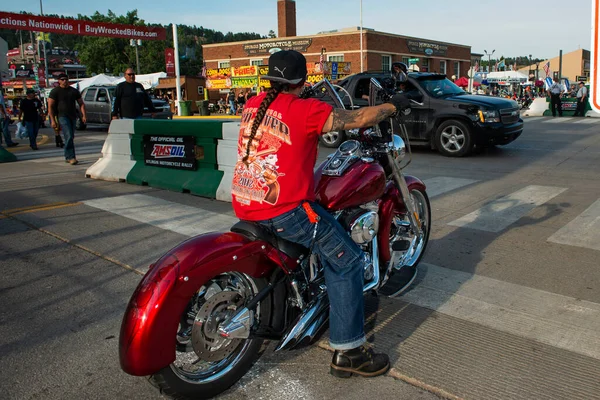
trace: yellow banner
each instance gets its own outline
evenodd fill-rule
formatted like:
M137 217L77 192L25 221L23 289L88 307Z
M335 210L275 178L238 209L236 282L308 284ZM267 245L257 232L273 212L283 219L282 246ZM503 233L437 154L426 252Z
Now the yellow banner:
M206 79L206 85L207 89L223 89L230 88L231 86L231 79L214 79L210 78L212 79Z
M267 75L268 73L268 66L258 66L258 75Z
M271 86L270 81L268 80L263 79L259 78L259 82L258 86L264 86L266 88L270 88Z
M223 78L231 76L231 68L208 68L206 74L207 78Z
M233 77L237 77L256 76L257 74L257 66L244 66L240 67L235 67L231 68Z

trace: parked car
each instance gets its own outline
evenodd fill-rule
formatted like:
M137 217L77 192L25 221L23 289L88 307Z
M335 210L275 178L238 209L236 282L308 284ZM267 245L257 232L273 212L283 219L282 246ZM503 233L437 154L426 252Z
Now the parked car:
M523 122L521 118L518 104L512 100L488 96L470 95L457 86L444 75L431 73L410 73L404 89L410 96L423 105L413 104L411 113L404 121L412 143L426 143L444 155L458 157L468 155L475 146L504 145L510 143L520 136L523 130ZM368 100L362 95L368 95L371 77L381 80L391 77L385 73L372 73L366 72L350 76L338 83L340 96L344 102L347 109L368 106ZM329 147L338 147L345 139L345 131L326 134L321 137L322 143Z
M106 86L96 85L85 88L82 92L82 97L86 105L87 117L87 123L98 124L110 124L112 117L111 112L114 99L114 95L116 88L115 86ZM147 107L144 108L143 118L164 119L172 119L173 115L167 102L159 99L152 99L153 104L157 112L153 114L148 111ZM86 125L82 122L80 118L76 119L76 130L82 130L86 129Z

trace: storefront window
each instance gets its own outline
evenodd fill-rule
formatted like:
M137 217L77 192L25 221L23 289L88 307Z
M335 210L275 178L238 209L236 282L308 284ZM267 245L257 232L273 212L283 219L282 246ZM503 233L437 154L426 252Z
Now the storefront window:
M327 56L327 61L334 62L343 62L344 60L344 55L342 54L333 54Z
M218 64L218 68L230 68L230 62L229 60L227 61L219 61Z
M406 64L407 65L411 64L410 63L409 61L410 57L402 57L402 62Z
M264 64L262 59L251 59L250 61L250 65L254 66L255 65L259 66Z
M390 55L382 55L382 71L389 71L391 70L391 66L392 58Z
M420 68L420 71L423 72L430 72L430 59L427 58L422 60L422 64Z
M447 74L447 62L445 60L441 60L440 63L440 73L443 74Z
M460 76L460 62L454 62L454 75L456 75L457 80Z

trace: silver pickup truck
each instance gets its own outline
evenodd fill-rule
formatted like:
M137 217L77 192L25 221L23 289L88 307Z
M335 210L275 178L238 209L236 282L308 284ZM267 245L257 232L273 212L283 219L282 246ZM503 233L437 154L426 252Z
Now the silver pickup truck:
M82 91L82 97L85 103L87 115L87 124L110 124L112 118L111 114L112 106L114 100L115 86L89 86ZM151 99L157 112L153 115L145 109L144 117L158 119L172 119L173 115L169 105L166 101L157 99ZM86 126L78 117L75 128L78 130L84 130Z

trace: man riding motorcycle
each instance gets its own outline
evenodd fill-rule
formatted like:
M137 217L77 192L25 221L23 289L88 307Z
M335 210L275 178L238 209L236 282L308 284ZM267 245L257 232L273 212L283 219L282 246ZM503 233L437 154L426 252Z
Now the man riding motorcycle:
M311 248L320 258L325 269L325 277L330 305L330 345L335 350L330 370L331 374L338 377L349 377L354 374L369 377L385 374L390 365L388 356L365 347L363 285L364 253L331 215L315 202L313 171L317 156L318 136L324 133L373 126L408 107L410 103L403 94L394 95L390 103L353 110L333 109L330 105L315 99L302 99L298 97L304 86L307 74L306 59L301 53L294 51L280 51L270 55L268 75L263 78L271 81L271 89L247 101L242 115L238 147L238 159L232 183L233 207L238 218L255 222L270 230L278 237ZM396 82L406 81L406 64L394 63L392 74Z

